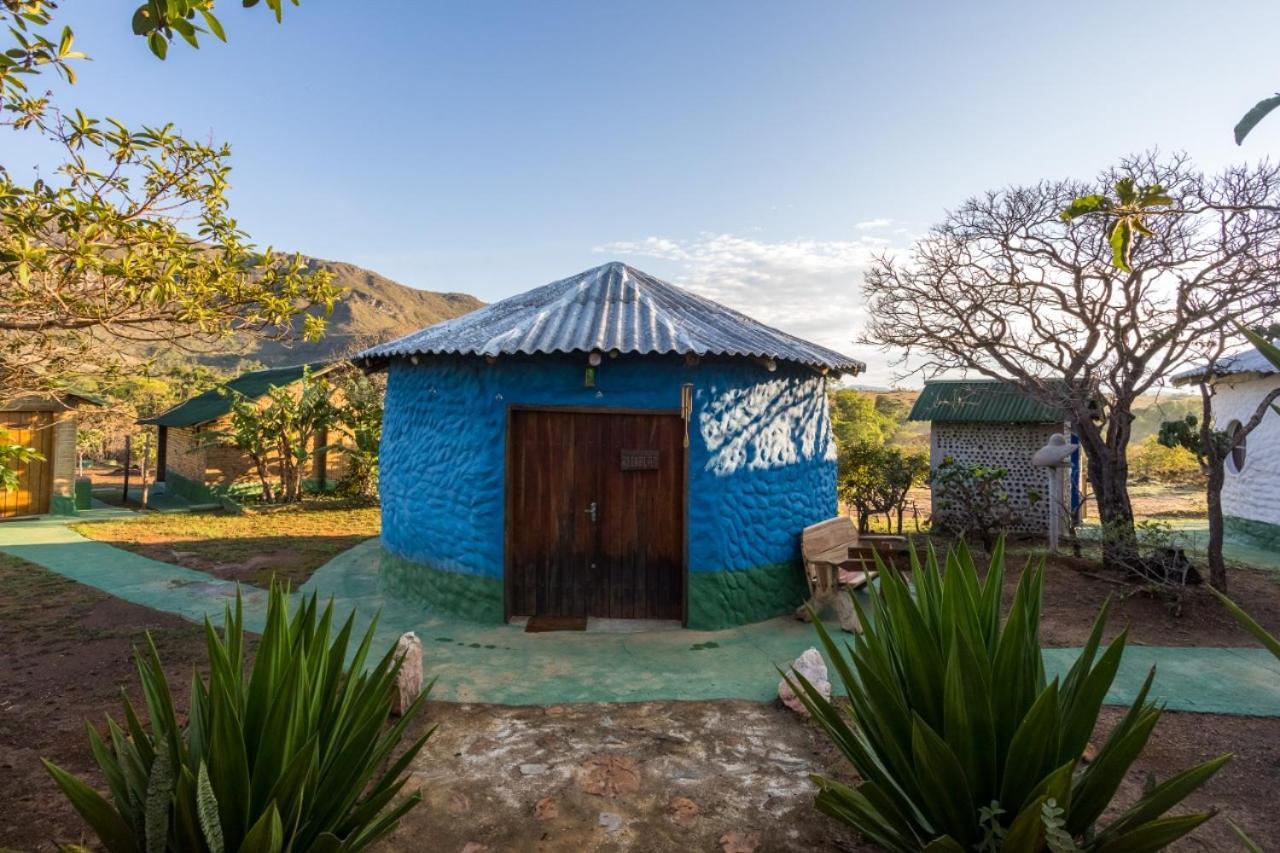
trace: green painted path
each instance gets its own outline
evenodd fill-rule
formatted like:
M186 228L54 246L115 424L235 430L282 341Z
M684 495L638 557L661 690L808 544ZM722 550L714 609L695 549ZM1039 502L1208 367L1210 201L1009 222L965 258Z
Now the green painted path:
M313 575L300 591L333 598L343 617L355 607L360 628L380 609L378 642L390 645L403 631L414 630L423 641L425 673L438 679L434 697L447 700L514 704L738 698L766 701L776 696L776 665L785 665L816 642L812 627L786 617L717 633L674 630L627 634L565 632L529 634L516 627L473 623L426 611L420 602L388 597L380 591L378 581L379 542L372 539L336 557ZM234 593L234 585L194 571L144 558L85 538L66 528L65 520L43 519L0 524L0 550L134 603L200 620L207 612L217 618ZM1280 665L1263 649L1129 647L1107 701L1119 704L1130 702L1150 666L1159 667L1153 694L1175 710L1280 716ZM261 627L266 594L245 588L246 625L252 629ZM1049 675L1066 672L1079 650L1049 648L1044 654Z

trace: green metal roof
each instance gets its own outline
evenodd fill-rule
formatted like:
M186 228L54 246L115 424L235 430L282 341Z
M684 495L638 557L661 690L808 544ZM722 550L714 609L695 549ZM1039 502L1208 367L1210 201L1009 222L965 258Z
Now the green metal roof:
M232 396L222 393L224 388L237 392L250 399L257 399L267 394L271 388L287 386L302 379L305 370L309 369L312 375L320 375L343 362L321 362L247 372L218 387L204 392L154 417L138 420L139 424L156 425L170 427L187 427L211 422L229 413L232 405Z
M1061 410L1031 398L1010 382L985 379L981 380L935 380L927 382L908 416L908 420L929 421L1005 423L1058 423L1065 419Z

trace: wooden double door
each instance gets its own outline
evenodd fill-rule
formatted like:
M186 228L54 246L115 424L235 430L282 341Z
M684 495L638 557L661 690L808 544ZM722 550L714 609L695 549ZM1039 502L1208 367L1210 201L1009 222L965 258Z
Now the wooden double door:
M48 412L0 412L0 431L7 432L7 437L0 436L0 440L34 449L43 456L43 460L34 459L16 463L17 488L13 490L0 489L0 518L6 518L49 513L52 488L52 473L53 415Z
M685 464L682 419L676 414L637 412L598 412L514 409L510 415L507 480L506 547L506 593L508 616L556 615L619 618L683 619L684 579Z

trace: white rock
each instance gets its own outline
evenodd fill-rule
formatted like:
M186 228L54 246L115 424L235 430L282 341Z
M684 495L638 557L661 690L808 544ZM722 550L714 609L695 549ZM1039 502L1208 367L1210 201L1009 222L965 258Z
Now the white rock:
M393 700L392 713L397 716L402 715L423 690L423 649L421 641L414 632L407 632L398 639L395 656L403 661L397 675Z
M525 776L540 776L546 774L549 768L546 764L534 763L519 764L519 772Z
M802 674L823 697L829 699L831 695L831 686L828 676L828 671L824 661L816 648L810 648L794 661L791 668L792 672ZM778 694L785 706L807 717L809 712L792 690L785 678L779 681Z

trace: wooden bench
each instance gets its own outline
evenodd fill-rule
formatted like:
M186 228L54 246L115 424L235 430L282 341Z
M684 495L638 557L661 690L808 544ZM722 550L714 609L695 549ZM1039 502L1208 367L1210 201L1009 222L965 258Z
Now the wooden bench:
M809 622L811 611L818 614L827 603L833 603L842 629L851 632L861 631L850 594L868 584L877 575L860 556L861 547L856 529L848 516L840 516L805 528L802 534L802 554L806 579L811 596L796 612L796 617Z

